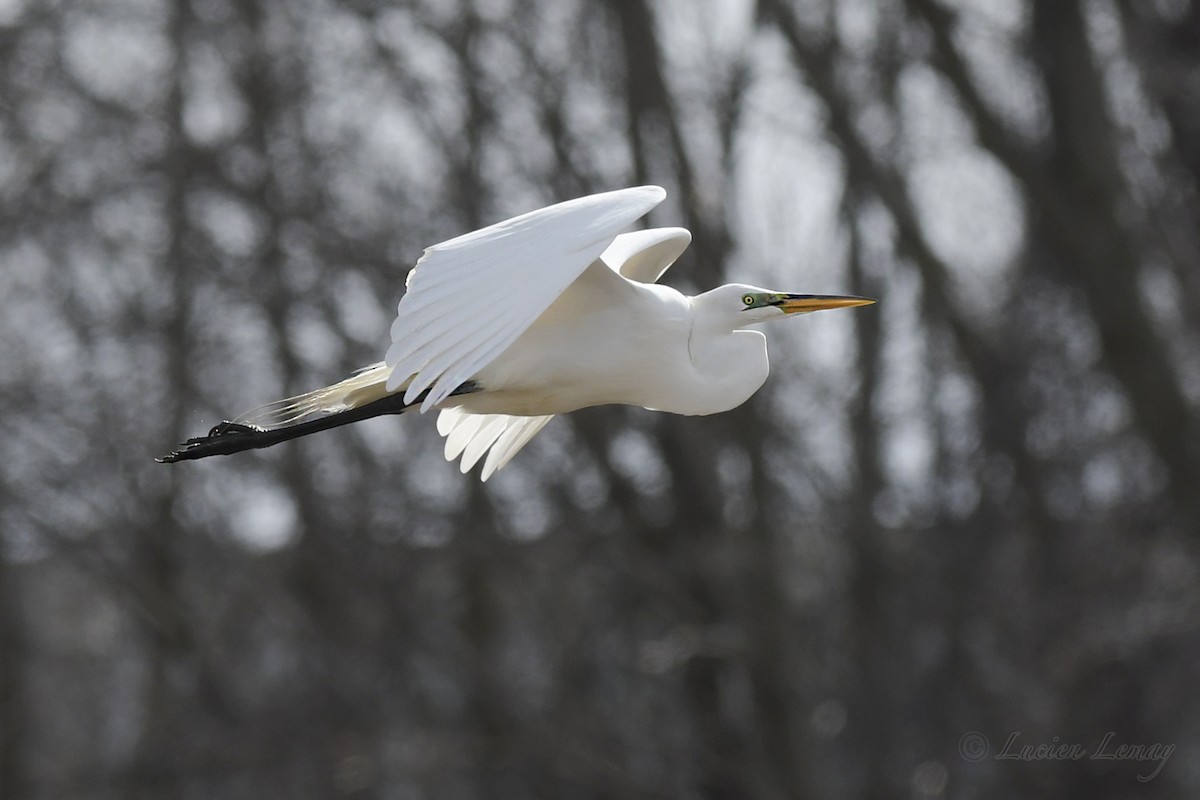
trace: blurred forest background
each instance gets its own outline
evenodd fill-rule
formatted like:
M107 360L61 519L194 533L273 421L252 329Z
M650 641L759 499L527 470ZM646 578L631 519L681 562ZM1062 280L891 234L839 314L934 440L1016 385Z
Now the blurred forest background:
M466 798L1185 797L1200 790L1200 4L1192 0L411 0L0 0L0 795L4 798ZM645 182L670 191L651 223L689 226L696 241L665 280L688 291L735 279L792 291L872 294L879 306L800 319L771 329L772 378L750 404L722 416L688 419L623 408L592 409L555 422L486 487L443 461L431 417L384 418L265 451L165 468L151 461L178 441L262 402L328 383L381 356L406 271L427 244L550 202ZM997 760L1006 739L1097 748L1172 744L1167 760Z

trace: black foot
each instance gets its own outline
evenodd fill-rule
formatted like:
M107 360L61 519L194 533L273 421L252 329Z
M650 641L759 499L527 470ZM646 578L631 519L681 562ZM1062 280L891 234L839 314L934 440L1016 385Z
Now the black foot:
M184 460L196 459L214 455L229 454L259 446L256 441L268 431L262 427L229 421L224 421L212 428L207 436L191 438L181 444L179 448L164 456L154 459L159 463L173 463Z

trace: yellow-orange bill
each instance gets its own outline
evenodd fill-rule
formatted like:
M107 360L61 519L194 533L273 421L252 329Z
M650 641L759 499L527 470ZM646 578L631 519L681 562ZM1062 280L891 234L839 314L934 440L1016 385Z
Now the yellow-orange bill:
M875 303L875 299L856 296L818 295L798 295L787 295L779 305L785 313L805 313L822 310L853 307L867 305Z

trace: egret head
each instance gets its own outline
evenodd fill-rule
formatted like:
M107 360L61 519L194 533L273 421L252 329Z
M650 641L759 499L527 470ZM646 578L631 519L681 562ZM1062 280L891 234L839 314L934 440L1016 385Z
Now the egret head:
M722 327L727 323L730 329L737 329L775 319L827 309L844 308L873 304L875 299L853 296L798 294L777 292L743 284L727 284L696 297L695 302L706 316Z

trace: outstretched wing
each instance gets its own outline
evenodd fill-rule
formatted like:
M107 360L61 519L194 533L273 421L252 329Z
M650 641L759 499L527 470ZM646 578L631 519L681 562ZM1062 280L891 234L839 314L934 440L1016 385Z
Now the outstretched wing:
M666 192L658 186L645 186L588 196L537 210L430 247L409 276L408 290L398 305L398 315L391 328L392 344L384 360L392 370L386 387L389 392L405 385L405 402L412 402L429 388L420 410L427 411L507 349L612 242L619 232L661 202Z
M521 417L497 414L471 414L456 408L441 410L437 424L439 433L446 437L445 454L447 460L452 461L461 455L460 469L465 474L486 455L480 478L485 481L507 464L554 416ZM691 234L683 228L661 228L619 234L599 257L612 269L628 279L648 283L656 282L683 252L691 241Z

